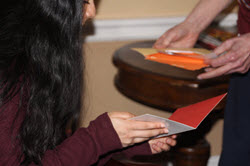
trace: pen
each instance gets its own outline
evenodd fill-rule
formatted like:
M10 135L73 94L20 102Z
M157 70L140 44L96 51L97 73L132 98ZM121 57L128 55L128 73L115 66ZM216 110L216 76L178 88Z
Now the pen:
M171 50L160 50L157 52L169 55L182 56L193 58L204 59L204 55L200 54L201 53L196 53L192 51L187 51Z

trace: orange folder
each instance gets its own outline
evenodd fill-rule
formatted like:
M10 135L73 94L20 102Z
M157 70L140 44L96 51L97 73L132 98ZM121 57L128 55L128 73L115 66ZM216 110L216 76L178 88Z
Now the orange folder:
M155 61L157 62L166 64L181 68L188 70L198 70L200 69L208 66L204 61L204 55L210 53L208 50L202 49L194 49L196 48L188 49L170 49L160 50L145 48L136 48L132 50L134 50L137 51L143 55L144 55L145 59L148 60ZM172 54L171 55L171 50L174 53Z
M184 56L177 55L179 56L173 55L172 55L161 53L155 53L157 54L152 54L147 56L145 59L158 62L161 63L163 63L178 67L183 68L189 70L198 70L207 66L208 65L204 63L204 59L195 58L191 57Z

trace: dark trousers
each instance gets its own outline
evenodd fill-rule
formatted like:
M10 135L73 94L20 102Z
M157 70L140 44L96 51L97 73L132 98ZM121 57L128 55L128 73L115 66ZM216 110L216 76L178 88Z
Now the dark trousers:
M232 75L229 88L227 99L227 103L225 111L224 120L223 145L222 153L219 165L222 166L250 166L250 72L244 75L236 74Z

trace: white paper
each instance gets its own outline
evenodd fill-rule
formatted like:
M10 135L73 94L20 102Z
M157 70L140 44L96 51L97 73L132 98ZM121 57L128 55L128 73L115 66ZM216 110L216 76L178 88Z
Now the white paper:
M156 122L161 122L165 124L166 128L168 128L169 132L170 133L164 134L163 134L156 136L156 138L168 136L175 134L176 134L192 130L196 129L195 128L188 126L184 124L167 119L153 115L149 114L144 114L130 119L133 120L139 121Z

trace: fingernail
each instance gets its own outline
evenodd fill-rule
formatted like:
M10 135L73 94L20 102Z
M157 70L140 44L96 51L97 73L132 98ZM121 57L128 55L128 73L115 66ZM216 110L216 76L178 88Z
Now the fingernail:
M160 142L156 143L159 145L157 146L161 146L164 145Z
M204 79L200 76L197 77L198 80L201 80Z
M165 124L161 124L161 127L164 128L165 126Z
M166 142L169 144L171 143L171 140L169 139L168 138Z
M167 128L165 128L164 131L166 133L168 133L169 132Z
M205 64L210 65L210 60L206 59L204 61Z

